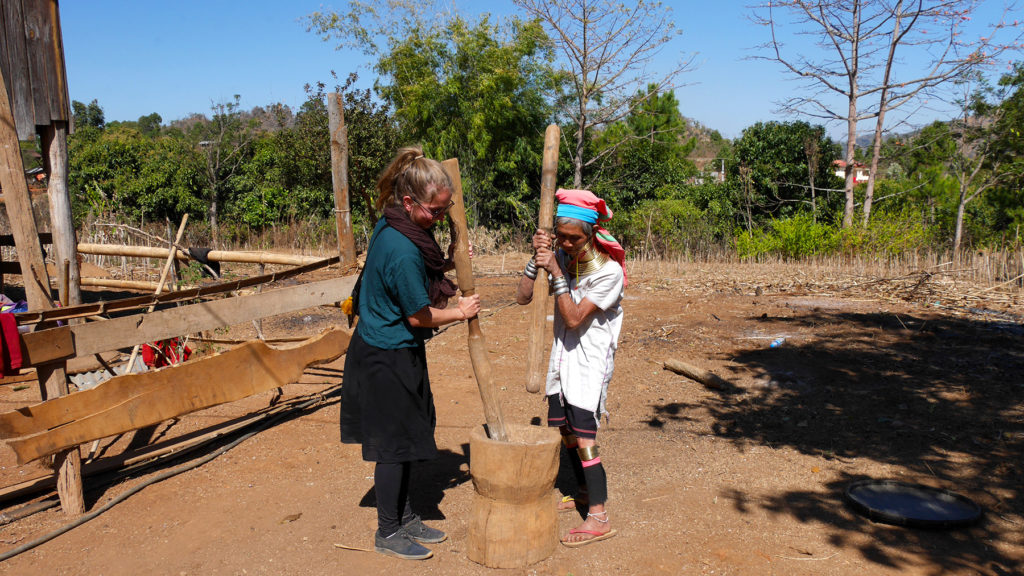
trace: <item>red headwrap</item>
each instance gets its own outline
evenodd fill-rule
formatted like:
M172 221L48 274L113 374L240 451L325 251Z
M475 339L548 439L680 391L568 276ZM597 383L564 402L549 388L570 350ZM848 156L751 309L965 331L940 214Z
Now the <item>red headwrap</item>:
M622 266L624 285L627 285L625 259L625 250L610 233L598 223L610 220L613 214L604 201L588 190L576 190L558 189L555 194L560 206L572 206L596 212L596 222L592 222L594 229L594 241L599 250L607 254ZM559 216L565 216L580 219L577 215L560 211Z

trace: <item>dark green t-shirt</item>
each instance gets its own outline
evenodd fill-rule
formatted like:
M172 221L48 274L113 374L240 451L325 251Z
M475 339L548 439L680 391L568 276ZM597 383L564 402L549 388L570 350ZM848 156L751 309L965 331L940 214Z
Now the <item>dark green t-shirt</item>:
M386 224L383 218L375 226L364 271L359 296L359 321L357 328L362 338L370 345L384 349L410 348L420 345L430 333L430 329L417 329L409 326L407 318L429 304L426 273L422 257L417 247L401 233Z

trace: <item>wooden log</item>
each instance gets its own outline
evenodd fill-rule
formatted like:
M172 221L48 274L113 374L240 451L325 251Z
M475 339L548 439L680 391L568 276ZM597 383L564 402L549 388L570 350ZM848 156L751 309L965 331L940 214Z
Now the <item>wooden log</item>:
M48 194L50 206L50 216L56 262L70 262L67 279L61 274L59 288L61 293L68 295L68 304L76 305L81 303L80 271L77 261L76 249L77 243L67 182L68 157L67 152L67 137L68 131L66 122L56 121L46 127L42 140L44 144L44 156L48 161Z
M45 409L45 403L7 414L18 414L12 418L22 420L22 428L41 432L34 435L8 442L22 464L82 443L134 430L199 410L243 398L297 381L307 366L332 361L346 352L350 337L349 333L337 329L326 332L304 344L285 349L275 349L262 342L254 341L220 354L151 372L118 376L90 390L60 399L60 406L55 410ZM90 414L81 416L76 397L112 385L123 393L111 395ZM53 428L55 421L50 418L53 413L72 417ZM137 394L125 396L124 389L135 389Z
M212 250L206 256L209 261L222 262L247 263L298 266L309 264L323 260L319 257L294 255L265 252L253 252ZM134 257L160 259L166 259L170 253L170 249L159 247L114 245L87 243L78 243L78 252L85 254ZM191 258L185 251L175 248L175 257L180 260L186 260Z
M494 568L521 568L540 561L551 555L558 543L557 495L553 488L558 473L560 437L554 428L508 424L509 441L501 442L486 438L481 429L473 429L470 438L471 474L475 490L468 529L467 555L470 560Z
M683 375L696 381L712 389L721 390L729 389L733 387L729 382L711 372L680 360L671 359L664 362L664 369Z
M332 92L328 97L329 126L331 157L332 181L335 205L336 224L340 258L343 265L353 264L356 260L355 246L351 223L351 214L348 175L348 142L344 116L342 94Z
M356 276L346 276L293 286L251 295L205 302L143 314L124 316L103 321L45 330L23 335L23 344L41 351L33 359L42 359L45 349L42 342L55 334L54 330L71 330L74 347L69 357L64 350L58 350L62 355L57 358L80 357L178 336L244 323L257 319L333 303L350 293L356 281Z
M53 308L49 287L49 283L30 198L24 176L24 169L4 75L0 70L0 187L4 190L5 204L21 263L25 264L27 275L23 273L26 298L30 308L40 310ZM68 514L81 514L85 509L80 470L81 462L78 449L56 453L53 467L58 470L58 490L63 511ZM68 384L63 360L36 366L42 399L68 394Z
M547 372L546 351L545 345L548 341L547 319L548 311L548 272L542 268L538 267L533 298L530 304L530 318L526 366L527 378L526 389L532 393L538 393L544 386ZM560 131L557 125L551 124L546 129L542 165L540 209L539 207L538 224L541 229L551 231L553 227L554 205L559 147Z
M491 438L500 441L506 440L504 417L493 379L490 362L483 333L480 327L480 321L478 315L467 320L468 328L468 347L474 372L482 402L489 433ZM460 173L457 159L444 160L442 165L452 181L452 199L455 203L449 213L452 222L453 240L457 244L454 255L458 284L463 296L475 295L475 283L469 253L469 244Z

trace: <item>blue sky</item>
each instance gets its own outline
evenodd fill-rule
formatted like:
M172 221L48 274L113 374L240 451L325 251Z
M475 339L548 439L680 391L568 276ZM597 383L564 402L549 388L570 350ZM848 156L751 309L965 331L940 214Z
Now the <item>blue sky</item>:
M364 56L355 51L340 51L304 29L303 17L311 12L330 8L332 4L299 0L179 0L158 2L131 0L66 0L60 4L68 79L72 99L87 102L97 98L108 120L133 120L153 112L161 114L165 123L194 112L208 113L212 102L226 101L239 93L244 109L282 101L296 109L305 99L304 84L322 81L332 86L331 69L341 78L356 70L369 86L373 75ZM686 85L676 90L682 113L731 138L739 135L743 128L759 121L792 119L775 114L778 103L800 88L771 63L749 59L756 45L765 41L764 30L747 20L746 1L676 0L667 2L683 34L662 53L666 61L696 53L697 70L680 78ZM458 5L467 14L484 7L499 16L513 12L511 0L461 1ZM988 15L1001 13L999 0L989 0ZM979 14L974 21L981 22L987 14ZM919 122L932 119L926 113Z

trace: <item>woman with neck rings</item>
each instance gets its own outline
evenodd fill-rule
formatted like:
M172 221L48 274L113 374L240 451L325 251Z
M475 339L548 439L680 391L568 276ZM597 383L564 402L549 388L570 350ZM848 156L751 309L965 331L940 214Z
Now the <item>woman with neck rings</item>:
M587 509L587 516L582 524L568 533L561 541L568 547L578 547L609 538L616 534L605 507L607 496L607 477L597 449L596 435L601 414L606 412L605 401L614 366L614 358L622 322L621 302L626 281L623 247L598 223L610 219L612 214L603 201L587 190L559 190L555 193L558 203L554 238L544 230L537 230L531 240L536 255L527 265L517 289L517 302L523 306L532 300L538 267L550 273L550 287L555 299L554 337L546 380L546 396L548 403L548 426L559 427L579 488L577 495L563 497L558 509L572 511L579 505Z
M436 458L434 434L436 416L425 357L425 342L437 327L471 318L480 311L479 295L459 299L456 307L447 308L449 298L455 295L455 285L443 275L454 267L452 260L443 253L430 228L445 217L452 204L452 183L439 162L424 157L419 146L401 148L378 180L377 210L384 211L372 234L363 273L354 300L359 320L346 353L340 422L342 442L362 444L362 459L376 463L374 477L378 517L375 551L405 559L428 559L433 552L421 544L443 542L447 537L443 531L425 525L409 503L411 462Z

